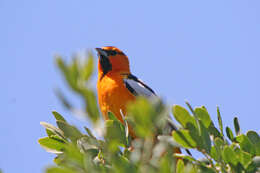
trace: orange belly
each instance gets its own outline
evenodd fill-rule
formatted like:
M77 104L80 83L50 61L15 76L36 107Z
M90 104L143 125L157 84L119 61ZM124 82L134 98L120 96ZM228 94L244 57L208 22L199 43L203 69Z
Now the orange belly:
M111 112L123 123L124 123L120 110L122 111L123 115L126 115L126 107L128 103L133 101L135 100L135 96L130 93L127 88L126 88L121 75L119 74L117 75L113 74L113 76L109 75L104 76L101 81L99 80L97 84L98 96L99 105L104 118L106 120L108 119L107 112Z

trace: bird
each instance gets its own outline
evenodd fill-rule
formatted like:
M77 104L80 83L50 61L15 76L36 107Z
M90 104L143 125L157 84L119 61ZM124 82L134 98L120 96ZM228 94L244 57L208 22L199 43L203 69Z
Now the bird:
M147 85L135 76L130 72L129 61L128 57L119 49L115 47L111 46L106 46L108 47L96 48L96 50L98 53L98 72L97 89L99 106L103 116L106 121L108 118L108 112L112 112L120 122L124 123L122 115L126 115L126 105L130 102L135 101L137 96L142 96L147 98L156 96L155 92Z
M105 120L109 120L108 112L112 112L118 120L124 124L124 120L122 114L127 116L127 107L128 103L135 101L137 96L142 96L148 98L157 97L154 91L147 85L141 80L131 73L129 64L129 60L125 53L116 47L112 46L105 46L107 47L96 48L98 55L98 74L97 87L98 101L101 112ZM171 130L177 130L176 125L168 118L168 124ZM130 135L134 138L136 137L131 127L129 129ZM180 153L179 147L175 152Z

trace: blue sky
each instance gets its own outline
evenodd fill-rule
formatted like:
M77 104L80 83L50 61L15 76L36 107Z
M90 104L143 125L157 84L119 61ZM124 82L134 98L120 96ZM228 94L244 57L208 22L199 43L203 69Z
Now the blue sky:
M0 0L0 54L1 64L0 73L1 79L0 102L1 107L0 112L0 144L0 168L5 172L42 172L46 166L52 164L53 155L45 152L37 143L38 138L45 136L45 130L39 125L40 120L55 123L50 111L55 110L61 113L72 123L80 126L87 125L87 122L81 122L64 110L54 95L53 88L60 87L67 91L62 79L54 64L53 54L58 53L70 59L70 55L76 52L108 45L116 46L121 49L129 56L132 72L150 86L170 104L177 104L184 105L184 101L188 100L194 106L205 105L216 121L216 105L220 106L223 119L225 125L232 125L234 115L238 117L243 131L251 129L259 131L260 118L259 114L260 60L260 0L205 1L201 0L191 1L143 1L83 1L39 0L41 1L25 0L14 1L10 0ZM77 97L68 94L74 102L79 102Z

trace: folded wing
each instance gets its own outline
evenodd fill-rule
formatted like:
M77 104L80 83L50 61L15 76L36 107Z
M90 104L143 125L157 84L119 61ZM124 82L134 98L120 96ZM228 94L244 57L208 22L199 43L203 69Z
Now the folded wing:
M149 97L147 98L151 97L156 96L155 92L148 86L145 84L140 80L138 78L131 74L128 74L126 78L124 78L124 83L126 87L133 95L138 96Z

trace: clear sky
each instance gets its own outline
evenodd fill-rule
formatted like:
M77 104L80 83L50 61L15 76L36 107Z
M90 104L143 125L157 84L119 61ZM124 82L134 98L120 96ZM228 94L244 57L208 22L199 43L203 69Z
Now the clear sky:
M87 122L81 122L64 110L55 96L53 90L56 86L68 91L55 67L53 55L58 52L68 58L75 52L97 47L114 45L121 49L129 56L132 72L150 86L170 104L177 104L184 105L184 101L188 100L194 106L205 105L216 121L216 105L220 105L224 124L233 126L233 117L238 116L243 131L251 129L259 131L260 116L259 112L260 84L260 0L228 0L208 1L204 0L188 1L143 1L137 0L127 1L91 1L81 0L75 1L53 0L0 0L0 77L1 82L0 97L0 167L5 173L10 172L38 173L43 172L45 166L52 164L53 155L45 152L37 143L38 138L45 136L45 130L39 125L40 120L55 123L50 111L55 110L62 113L71 123L81 126ZM71 98L77 102L78 98L72 95Z

